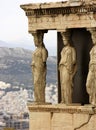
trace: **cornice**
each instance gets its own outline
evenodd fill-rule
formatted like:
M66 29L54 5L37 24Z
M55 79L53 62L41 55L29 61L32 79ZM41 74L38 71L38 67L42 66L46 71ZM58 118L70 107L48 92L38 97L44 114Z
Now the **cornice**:
M51 15L52 16L62 14L62 15L69 14L81 14L93 12L94 14L96 11L96 5L92 6L92 5L88 6L84 6L72 7L61 7L57 8L45 9L37 9L27 10L26 12L26 16L38 16Z
M61 14L63 15L68 14L79 14L93 12L95 13L96 11L96 1L93 5L92 1L90 4L90 2L88 3L87 1L83 2L85 1L81 2L76 2L76 5L73 1L73 3L65 1L66 2L58 2L52 3L54 2L47 3L29 4L22 5L20 6L25 12L27 17L28 16L35 16L50 15L52 16Z
M28 104L28 108L30 112L47 112L62 113L66 113L73 114L77 113L86 114L96 114L96 108L92 106L70 106L62 104L52 105L45 105L47 104L43 105L40 105Z

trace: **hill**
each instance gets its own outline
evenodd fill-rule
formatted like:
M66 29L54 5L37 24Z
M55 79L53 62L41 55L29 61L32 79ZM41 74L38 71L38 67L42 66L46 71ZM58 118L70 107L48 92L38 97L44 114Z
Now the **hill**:
M32 79L31 66L30 66L32 58L32 51L21 48L10 48L0 47L0 81L1 81L12 84L14 86L23 86L25 88L29 88L33 86L32 81ZM56 57L49 57L47 63L47 83L54 84L56 83Z

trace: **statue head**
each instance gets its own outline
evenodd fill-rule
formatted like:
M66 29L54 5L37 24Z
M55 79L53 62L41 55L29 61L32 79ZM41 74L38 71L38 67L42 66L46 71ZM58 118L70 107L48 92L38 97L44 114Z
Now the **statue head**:
M40 31L36 31L38 32L33 33L34 39L34 43L36 47L44 46L43 45L43 39L44 33Z
M65 46L70 44L70 37L71 35L69 31L65 31L67 32L61 32L61 36L62 36L63 43Z
M86 29L90 32L92 41L95 46L96 44L96 28L88 28Z

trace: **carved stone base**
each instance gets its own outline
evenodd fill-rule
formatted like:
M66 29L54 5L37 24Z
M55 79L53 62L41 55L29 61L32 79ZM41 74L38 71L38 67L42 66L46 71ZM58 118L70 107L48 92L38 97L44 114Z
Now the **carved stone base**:
M96 130L96 107L91 105L79 106L68 106L64 104L50 105L37 105L29 103L28 104L30 120L30 130L92 130Z

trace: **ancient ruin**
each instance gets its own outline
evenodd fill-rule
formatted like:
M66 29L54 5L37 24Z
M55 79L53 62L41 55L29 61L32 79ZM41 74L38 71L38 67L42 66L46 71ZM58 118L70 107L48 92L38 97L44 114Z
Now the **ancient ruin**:
M44 43L43 42L43 37L44 33L39 31L40 32L34 33L33 32L35 46L37 47L35 51L33 52L32 59L32 64L31 64L33 76L34 84L34 90L35 102L38 103L45 103L45 94L46 78L46 61L48 56L48 52L46 48L45 47Z
M70 38L71 34L70 31L67 30L66 32L62 32L61 34L64 46L62 49L61 54L61 58L59 64L60 77L61 93L61 103L68 104L72 103L73 85L74 86L73 82L73 78L76 72L76 52L74 48L75 47L73 47L69 44L71 44Z
M57 68L58 74L58 104L52 105L48 104L44 105L45 100L44 98L44 88L41 93L37 92L39 89L35 91L38 96L35 96L37 102L41 101L41 104L36 104L28 103L28 107L30 112L30 130L57 130L94 130L96 129L96 106L95 108L96 102L96 92L95 86L96 88L95 64L96 60L95 55L96 35L95 37L96 29L96 0L70 0L68 1L56 2L32 4L21 5L21 7L25 12L28 19L28 31L33 35L35 44L38 47L37 43L43 44L39 40L41 34L47 33L48 30L56 30L58 35L57 36L57 54L58 64ZM67 49L72 48L68 53L69 58L68 67L64 62L63 67L64 71L64 75L68 75L66 80L70 77L69 83L69 87L66 84L64 80L62 80L61 65L62 58L67 57L64 55L63 57L63 49L65 52L65 48L63 48L65 44L68 45ZM47 50L44 46L40 47L43 48L45 57L42 61L44 68L40 68L44 69L42 74L46 75L46 70ZM63 93L63 88L65 86L69 88L71 89L67 90L70 94ZM38 82L35 82L37 80L34 80L34 87L38 86ZM42 86L45 86L45 82L41 81L43 82ZM38 73L42 73L37 68ZM32 70L34 65L32 62ZM43 97L40 96L42 92ZM43 41L42 36L41 41ZM63 87L63 82L65 84ZM37 38L37 40L34 39Z

